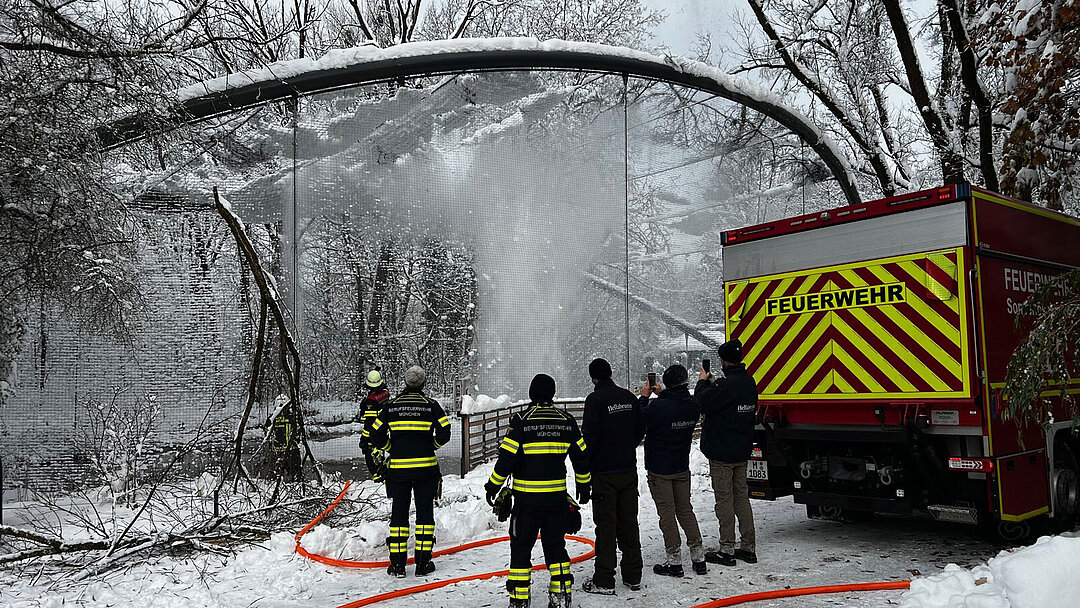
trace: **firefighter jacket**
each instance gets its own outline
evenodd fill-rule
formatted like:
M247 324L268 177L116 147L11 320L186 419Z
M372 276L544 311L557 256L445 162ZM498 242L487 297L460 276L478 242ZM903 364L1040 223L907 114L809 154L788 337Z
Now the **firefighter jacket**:
M568 454L574 469L576 484L591 484L586 444L572 415L555 408L552 403L533 403L523 412L513 415L507 435L501 442L496 463L488 482L500 487L510 476L515 503L525 505L566 505L566 471L565 460Z
M598 381L593 392L586 397L581 431L589 448L590 471L597 474L612 473L636 472L636 449L644 435L645 429L641 409L635 396L629 391L618 386L608 377Z
M695 390L695 395L700 404L703 418L701 449L708 459L729 463L743 462L749 459L752 450L758 395L755 381L742 363L724 368L725 377L711 383L707 380L699 380Z
M664 389L656 399L651 400L647 397L639 397L646 424L645 449L645 469L651 473L662 475L672 475L689 470L689 457L694 431L700 416L700 407L698 402L689 392L688 388L684 385Z
M451 434L450 423L438 402L424 395L420 390L406 389L401 395L389 401L375 419L370 436L371 446L387 451L387 471L385 476L389 480L415 480L440 475L434 451L449 441Z
M390 397L390 392L383 388L368 394L360 403L361 421L363 423L362 436L362 444L370 449L371 428L384 405Z

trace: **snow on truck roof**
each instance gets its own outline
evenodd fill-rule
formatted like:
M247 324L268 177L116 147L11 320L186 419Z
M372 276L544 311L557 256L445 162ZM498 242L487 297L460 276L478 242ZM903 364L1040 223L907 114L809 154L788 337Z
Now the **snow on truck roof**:
M866 202L838 207L730 230L721 234L723 246L729 246L834 225L949 203L970 197L973 192L982 194L1011 206L1074 225L1080 226L1080 222L1077 218L1023 201L964 183L933 188Z

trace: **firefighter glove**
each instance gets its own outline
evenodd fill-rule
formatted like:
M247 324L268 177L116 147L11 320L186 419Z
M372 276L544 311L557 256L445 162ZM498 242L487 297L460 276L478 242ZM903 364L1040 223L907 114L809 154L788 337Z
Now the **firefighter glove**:
M486 494L486 499L489 505L494 506L497 497L500 489L500 486L493 483L489 481L484 486Z
M579 504L584 505L588 503L591 497L591 485L587 483L579 483L576 487L576 497Z

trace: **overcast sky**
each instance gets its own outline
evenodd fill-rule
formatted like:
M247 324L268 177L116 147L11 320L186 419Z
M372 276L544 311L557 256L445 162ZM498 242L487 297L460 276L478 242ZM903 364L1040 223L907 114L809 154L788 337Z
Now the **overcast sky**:
M652 44L657 46L665 45L678 54L690 54L696 35L700 33L712 33L714 45L728 45L733 16L737 11L745 14L748 10L744 0L643 0L645 5L665 13L667 17L664 23L655 29Z

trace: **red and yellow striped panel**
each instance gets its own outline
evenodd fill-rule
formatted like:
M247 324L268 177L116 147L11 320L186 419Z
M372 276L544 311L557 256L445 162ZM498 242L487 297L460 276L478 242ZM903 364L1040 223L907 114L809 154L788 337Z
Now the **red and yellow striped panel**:
M728 282L725 286L728 335L744 343L744 362L757 381L762 399L946 398L970 396L970 384L965 282L959 275L964 267L963 248L957 248Z

